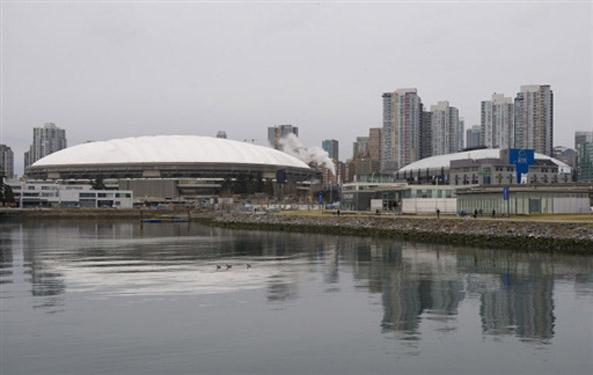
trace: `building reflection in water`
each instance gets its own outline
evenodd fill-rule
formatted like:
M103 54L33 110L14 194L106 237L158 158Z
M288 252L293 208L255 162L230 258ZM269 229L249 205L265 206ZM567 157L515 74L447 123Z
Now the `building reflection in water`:
M537 256L526 254L521 255L513 254L511 259L508 252L492 252L473 255L473 266L469 268L476 274L494 276L489 278L489 284L473 287L480 294L480 314L483 332L488 335L513 334L523 339L544 341L552 338L554 333L554 304L553 299L554 279L552 261L549 255L541 255Z
M0 232L0 286L4 284L12 284L14 271L13 272L14 264L13 253L15 245L12 237L16 231L17 227L16 225L10 225L9 230L7 230ZM0 298L2 298L3 290L4 289L0 288Z
M384 308L384 314L381 324L383 332L393 331L403 333L404 337L412 338L419 334L419 326L423 317L435 320L446 321L457 314L457 309L464 296L464 287L462 282L455 273L450 272L450 268L447 264L448 260L422 252L418 253L416 248L408 246L395 251L390 247L387 256L386 266L383 272L382 297Z
M63 278L63 274L57 271L54 265L61 257L61 253L64 248L65 241L73 236L79 236L76 230L57 231L53 228L48 228L43 225L37 225L33 233L22 236L23 262L24 272L26 276L25 280L31 282L31 293L33 297L34 308L38 308L50 313L59 312L63 308L64 302L65 284Z
M549 339L553 337L554 318L553 309L553 281L551 277L544 277L540 279L532 280L514 275L501 275L501 289L482 292L480 299L481 303L480 312L484 334L513 334L526 339Z
M471 272L474 277L470 278L468 284L468 289L479 294L480 302L480 315L483 332L488 335L504 335L513 334L522 339L538 341L544 343L554 336L554 302L553 298L554 280L554 268L552 256L547 254L523 254L506 251L484 250L485 251L459 255L460 272Z
M64 272L76 271L78 275L108 278L121 283L143 277L141 271L162 272L175 288L173 274L196 275L196 267L203 267L213 273L217 264L231 263L238 267L253 263L250 276L262 272L261 279L239 279L253 282L264 290L267 301L276 304L299 299L299 288L306 289L301 283L303 274L317 274L327 293L338 293L350 280L344 273L351 273L355 288L377 296L383 314L378 320L379 331L406 340L419 340L424 324L454 330L460 322L459 308L465 298L478 300L482 333L488 336L511 335L530 341L546 342L554 336L554 280L560 277L573 277L576 289L583 295L593 295L592 261L582 262L577 258L565 258L543 254L524 254L508 251L478 250L365 238L250 231L232 231L195 225L146 225L142 228L136 223L81 223L67 222L59 225L27 224L27 236L22 236L23 267L28 276L36 307L52 312L58 311L63 304L66 285ZM5 226L0 236L0 283L11 283L14 268L14 246L8 233L15 230ZM116 273L126 274L118 279ZM172 265L174 270L166 271Z
M361 282L368 280L366 285L371 293L381 293L383 309L382 332L400 332L405 339L419 338L421 321L427 319L445 322L456 317L461 303L467 295L479 298L480 304L479 311L483 333L487 335L515 335L521 339L545 342L554 336L554 269L550 255L519 254L507 251L456 249L440 246L423 245L421 250L412 245L377 241L373 243L351 245L347 252L355 253L352 257L355 277Z

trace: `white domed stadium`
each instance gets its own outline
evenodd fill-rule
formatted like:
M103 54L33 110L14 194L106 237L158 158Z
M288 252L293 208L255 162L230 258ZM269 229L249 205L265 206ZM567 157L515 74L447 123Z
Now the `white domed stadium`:
M112 181L133 180L150 180L154 186L155 180L178 180L179 185L188 185L187 180L252 181L275 181L279 175L288 182L296 182L310 179L318 174L304 162L283 152L267 147L227 139L201 136L164 135L160 136L146 136L85 143L64 149L42 158L26 169L25 175L30 179L55 180L91 180L99 178ZM157 192L149 192L149 195L164 195ZM134 188L128 184L125 188ZM168 196L177 194L164 194Z
M466 159L496 159L500 157L501 149L488 148L471 150L448 154L434 156L422 159L409 164L397 171L400 174L406 173L413 174L419 171L424 171L427 169L431 171L437 172L442 168L448 171L451 161ZM557 165L560 173L571 173L571 167L561 161L546 155L538 153L535 153L535 160L548 160Z
M305 163L287 154L274 149L243 142L211 137L197 136L145 136L141 137L116 139L106 141L91 142L74 146L51 154L39 160L33 164L33 168L42 167L84 165L120 165L143 164L185 163L248 164L310 169Z
M555 183L568 183L572 181L572 168L564 162L543 154L533 153L533 161L529 166L529 173L518 173L514 164L509 161L511 149L497 149L483 148L462 151L455 153L434 156L419 160L409 164L395 172L395 180L429 184L452 184L456 185L479 184L507 184L516 183L520 179L529 178L530 182L542 184Z

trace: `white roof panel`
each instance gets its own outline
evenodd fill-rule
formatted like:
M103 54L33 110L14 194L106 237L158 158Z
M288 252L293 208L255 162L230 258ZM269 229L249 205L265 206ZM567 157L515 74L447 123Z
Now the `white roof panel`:
M260 164L299 168L310 168L307 164L300 160L283 152L267 147L232 140L202 136L162 135L164 136L144 136L86 143L67 148L51 154L35 162L32 166L78 165L87 164L120 164L143 163L211 163L248 164Z

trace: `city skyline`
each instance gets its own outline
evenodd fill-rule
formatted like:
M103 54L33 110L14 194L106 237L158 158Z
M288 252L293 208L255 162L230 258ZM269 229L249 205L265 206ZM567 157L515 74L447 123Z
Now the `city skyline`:
M71 146L85 141L154 134L192 134L213 136L223 128L231 139L255 139L258 144L267 144L263 128L288 122L300 127L304 144L317 146L322 139L334 138L346 146L370 128L382 127L380 94L398 87L416 87L426 106L445 100L457 107L466 124L480 124L480 102L496 91L513 96L521 85L548 84L554 89L554 145L572 146L574 131L589 131L593 125L591 104L592 78L590 3L500 4L353 4L343 7L330 4L289 4L290 12L260 4L230 6L182 4L161 8L151 4L126 4L116 7L109 5L52 3L31 5L6 2L2 4L2 110L0 143L10 145L15 155L15 172L23 174L22 156L31 142L30 129L51 121L67 131ZM412 26L416 27L414 41L397 38L398 32ZM439 55L439 64L426 58L428 52ZM350 158L350 148L345 146L342 159ZM386 42L400 47L385 51ZM365 30L351 25L366 24Z

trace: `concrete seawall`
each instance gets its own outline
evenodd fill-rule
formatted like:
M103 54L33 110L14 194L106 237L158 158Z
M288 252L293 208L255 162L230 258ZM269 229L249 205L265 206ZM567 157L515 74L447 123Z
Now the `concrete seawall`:
M472 219L444 218L439 219L433 218L394 217L366 217L328 216L316 217L264 214L260 215L246 214L227 214L211 219L205 219L210 225L241 229L280 230L284 231L389 237L417 241L490 248L504 248L534 251L589 254L593 254L593 222L557 222L545 221Z

